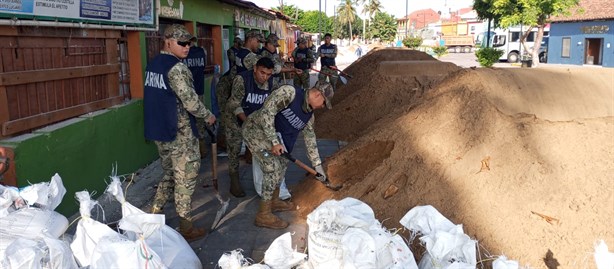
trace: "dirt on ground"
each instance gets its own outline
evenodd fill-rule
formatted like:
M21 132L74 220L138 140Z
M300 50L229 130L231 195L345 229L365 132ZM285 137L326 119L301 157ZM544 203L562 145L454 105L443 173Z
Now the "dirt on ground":
M295 187L293 196L303 218L324 200L352 197L362 200L373 208L378 219L388 228L400 228L399 220L409 210L418 205L432 205L453 222L462 225L466 233L479 242L480 261L496 255L504 255L532 268L595 268L592 254L596 240L603 239L610 248L614 247L614 232L612 220L614 213L614 69L553 67L528 69L458 69L445 64L425 63L422 71L401 76L389 70L380 75L382 62L397 61L392 67L409 65L399 61L413 61L411 70L420 70L420 61L436 61L428 55L412 51L382 49L367 55L345 70L354 77L349 84L339 88L335 95L333 109L316 116L317 136L349 141L347 145L324 162L332 183L343 183L343 188L337 192L330 191L314 180L305 180ZM412 243L412 249L417 257L421 256L423 249ZM434 75L433 69L440 70L442 74Z

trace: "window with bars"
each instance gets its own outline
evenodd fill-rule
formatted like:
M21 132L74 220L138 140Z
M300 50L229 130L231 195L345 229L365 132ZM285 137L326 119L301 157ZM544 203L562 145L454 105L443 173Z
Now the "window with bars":
M206 59L205 74L214 74L214 58L213 49L214 45L213 30L213 26L207 24L197 23L197 42L198 46L204 48L207 54Z
M569 37L563 37L562 40L562 48L561 57L566 58L570 58L571 40L571 38Z

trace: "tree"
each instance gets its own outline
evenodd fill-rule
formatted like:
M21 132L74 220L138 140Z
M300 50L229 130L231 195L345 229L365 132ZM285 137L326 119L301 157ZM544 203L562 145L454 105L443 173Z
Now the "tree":
M294 5L282 5L284 6L274 7L273 6L272 10L281 12L285 15L289 17L290 17L290 22L296 24L296 23L303 15L304 13L305 12Z
M342 2L338 8L337 13L338 11L338 19L341 24L347 24L349 25L349 29L348 33L351 41L353 36L352 33L352 23L357 20L356 19L357 15L356 14L356 10L354 6L357 3L353 0L342 0Z
M374 17L372 22L369 28L369 36L372 38L377 37L384 41L393 41L397 33L397 27L396 20L393 15L383 12L377 12Z
M499 25L504 28L516 25L521 25L526 26L526 30L521 37L521 42L526 51L530 51L525 42L527 37L536 26L538 30L533 49L531 52L533 66L537 66L539 62L539 50L543 37L544 29L550 17L570 14L570 10L579 4L579 0L474 0L474 7L479 17L486 18L492 18L495 22L495 26Z
M316 33L319 31L318 23L320 14L322 17L322 30L332 29L332 19L326 16L325 12L314 11L305 11L301 17L296 21L296 24L301 27L303 31L307 32Z

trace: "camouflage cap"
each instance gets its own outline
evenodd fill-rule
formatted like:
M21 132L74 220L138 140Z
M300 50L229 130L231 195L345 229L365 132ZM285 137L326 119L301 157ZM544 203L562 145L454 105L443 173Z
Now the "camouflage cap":
M305 43L306 45L307 41L306 38L302 37L301 37L297 39L296 44L301 44Z
M232 42L237 43L240 45L243 45L244 42L243 41L239 36L235 36L234 39L235 40Z
M252 38L256 38L260 43L264 43L266 41L263 35L260 31L256 30L249 30L245 35L245 39L247 42L247 39Z
M332 109L332 104L331 100L334 94L334 90L331 84L327 82L322 81L318 81L314 86L314 88L319 90L322 94L325 99L325 104L328 109Z
M197 40L196 39L193 35L191 35L183 25L178 24L174 24L167 27L166 28L164 32L164 38L167 39L175 39L182 42L193 41Z
M278 44L279 38L276 34L271 33L268 37L267 36L266 43L268 43L274 45L275 47L279 47L280 45Z

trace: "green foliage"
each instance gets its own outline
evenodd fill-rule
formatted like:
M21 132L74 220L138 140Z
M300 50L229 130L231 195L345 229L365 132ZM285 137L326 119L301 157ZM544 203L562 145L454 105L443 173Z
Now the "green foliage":
M486 67L492 67L492 65L496 62L498 62L500 57L505 53L501 50L496 49L492 48L483 48L478 50L475 53L481 66Z
M447 54L448 49L447 48L446 46L436 46L432 48L434 53L438 56L438 58L442 56L443 55Z
M302 31L307 32L314 33L318 33L318 29L325 33L329 31L332 31L332 25L333 19L326 16L325 12L313 11L305 11L299 18L296 22L297 25L301 27ZM321 15L321 21L319 20ZM319 28L319 22L321 23Z
M369 26L367 36L370 38L379 38L383 41L393 41L397 33L397 25L394 16L384 12L377 12L374 17Z
M478 13L478 17L485 19L494 19L495 25L505 28L516 25L523 25L533 27L540 25L544 26L552 16L567 15L571 13L572 8L578 6L579 0L524 0L520 1L516 0L474 0L473 8Z
M342 0L341 4L338 6L337 10L338 18L337 18L339 23L343 24L347 24L349 28L348 31L348 36L352 35L353 34L352 27L352 23L354 23L355 22L357 17L355 5L356 5L356 1L354 0Z
M279 11L291 18L290 20L291 22L296 24L296 21L300 19L303 15L304 11L300 9L294 5L283 5L283 11L281 6L272 8L272 10Z
M402 40L402 42L404 46L412 49L416 49L418 47L422 44L423 40L421 37L406 37L406 38Z

